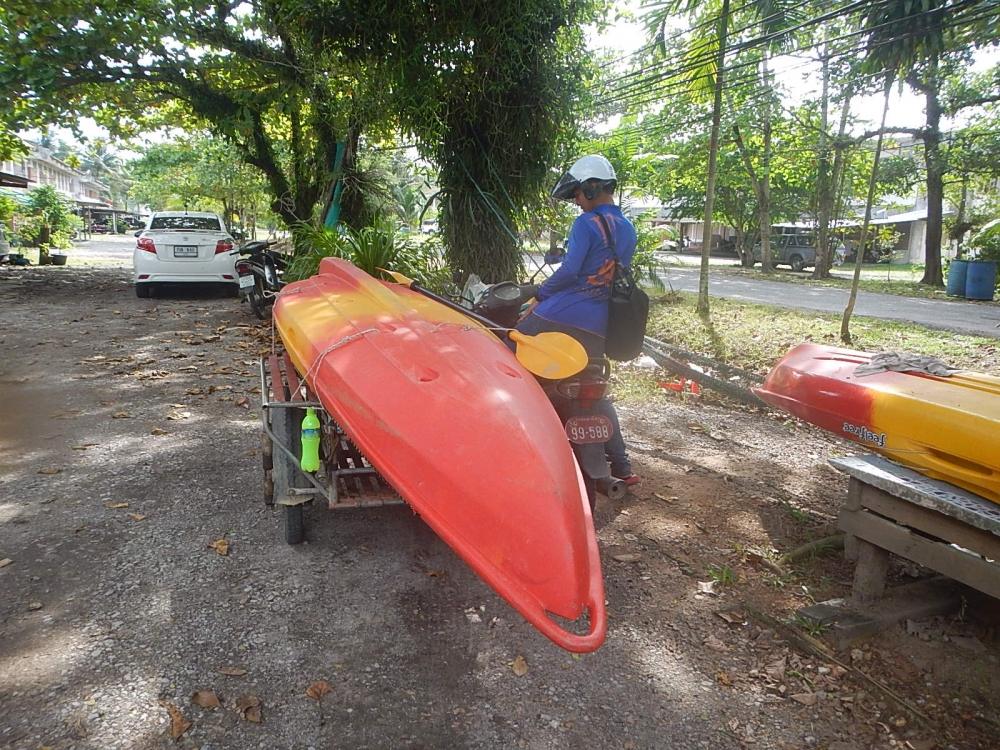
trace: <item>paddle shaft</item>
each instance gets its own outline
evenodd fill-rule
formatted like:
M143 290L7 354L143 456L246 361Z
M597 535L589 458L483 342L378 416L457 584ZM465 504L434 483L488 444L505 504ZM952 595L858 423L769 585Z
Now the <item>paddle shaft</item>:
M498 327L496 323L482 316L477 314L455 302L439 295L429 290L414 282L409 285L409 288L454 310L463 314L499 334L498 328L502 329L506 337L506 330Z

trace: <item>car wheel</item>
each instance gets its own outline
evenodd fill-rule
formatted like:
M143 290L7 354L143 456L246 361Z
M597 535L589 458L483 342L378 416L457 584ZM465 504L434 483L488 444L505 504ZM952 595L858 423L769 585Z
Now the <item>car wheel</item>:
M146 283L140 284L136 283L135 286L135 292L137 297L145 299L151 297L151 285Z
M796 272L801 272L804 268L804 260L801 255L795 254L790 257L790 265L792 270Z

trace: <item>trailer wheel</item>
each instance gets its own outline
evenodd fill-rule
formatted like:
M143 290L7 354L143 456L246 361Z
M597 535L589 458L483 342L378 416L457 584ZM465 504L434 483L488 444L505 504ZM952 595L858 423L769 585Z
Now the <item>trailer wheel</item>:
M304 540L304 518L303 505L290 505L284 507L284 515L285 537L286 543L290 545L301 544Z
M270 507L272 507L274 503L274 483L272 477L272 472L269 470L264 472L264 480L263 491L265 504Z
M269 472L273 467L273 445L271 440L266 431L261 431L262 461L264 472Z

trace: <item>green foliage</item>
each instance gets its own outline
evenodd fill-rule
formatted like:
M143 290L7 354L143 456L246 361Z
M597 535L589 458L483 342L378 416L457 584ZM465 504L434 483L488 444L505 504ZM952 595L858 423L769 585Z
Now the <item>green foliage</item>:
M375 224L355 230L347 229L342 231L305 225L298 227L302 244L307 250L292 261L286 275L289 280L303 279L316 274L322 258L333 257L345 259L376 278L383 277L379 269L395 270L430 288L441 288L450 276L441 258L440 250L431 242L419 242L406 239L396 231L393 222L381 218Z
M969 245L974 251L977 257L984 260L993 260L1000 261L1000 220L994 220L988 224L975 235L971 240Z
M260 171L241 162L234 147L222 139L203 133L196 133L176 140L144 147L142 156L126 165L132 177L130 196L137 201L149 204L155 210L183 209L216 211L222 215L228 226L245 228L274 221L269 205L267 185Z
M8 226L19 206L17 202L8 196L0 195L0 222Z
M71 234L82 225L80 219L73 214L71 205L53 186L43 185L29 191L23 214L16 217L16 229L20 244L39 248L44 258L50 248L69 248Z

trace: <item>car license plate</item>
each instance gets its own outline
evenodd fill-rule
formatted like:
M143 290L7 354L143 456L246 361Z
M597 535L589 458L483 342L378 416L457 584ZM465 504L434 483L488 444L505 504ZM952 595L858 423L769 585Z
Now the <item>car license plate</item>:
M194 258L198 257L198 250L197 246L174 246L174 257Z
M611 438L612 428L610 419L602 415L575 416L567 420L565 428L567 436L571 442L578 444L589 444L606 442Z
M249 288L253 287L255 283L255 279L251 274L246 276L239 276L239 286L241 289L245 288Z

